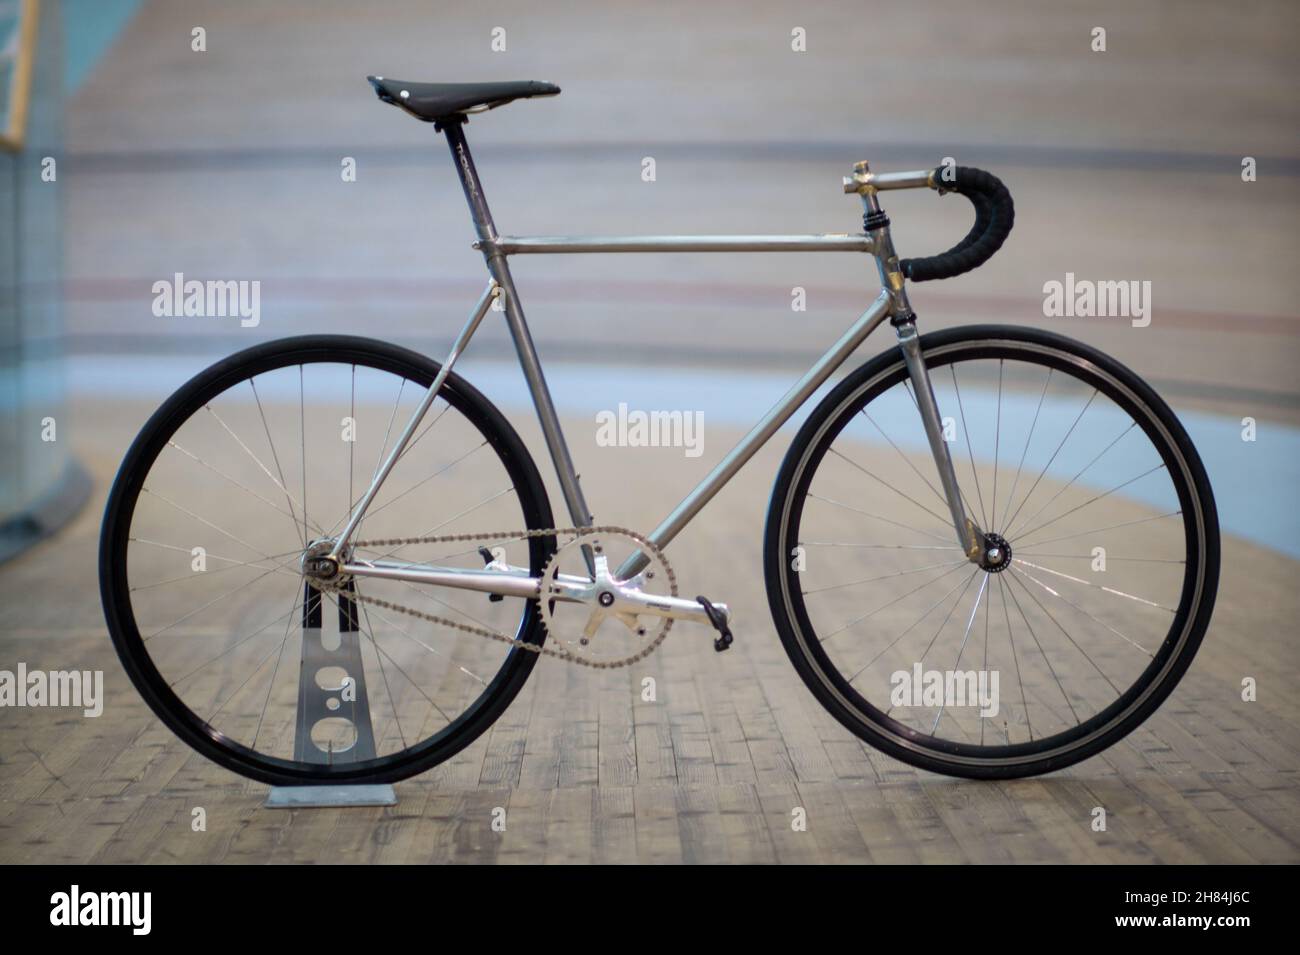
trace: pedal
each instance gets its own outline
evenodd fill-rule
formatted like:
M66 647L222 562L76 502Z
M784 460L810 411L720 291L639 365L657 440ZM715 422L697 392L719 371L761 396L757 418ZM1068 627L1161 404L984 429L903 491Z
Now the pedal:
M717 630L719 635L714 642L715 651L720 652L724 651L730 647L733 641L733 636L728 626L724 614L719 610L704 596L697 596L697 600L703 608L712 626Z
M485 567L494 563L495 559L490 550L485 545L478 547L478 553L485 563ZM491 593L488 598L490 602L500 602L504 600L504 595L495 593Z

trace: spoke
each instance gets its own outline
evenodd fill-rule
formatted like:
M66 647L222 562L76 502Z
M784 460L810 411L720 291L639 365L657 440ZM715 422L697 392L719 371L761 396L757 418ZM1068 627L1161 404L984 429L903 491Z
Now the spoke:
M1027 578L1048 593L1061 600L1099 625L1113 633L1149 657L1154 657L1153 653L1115 628L1101 620L1066 597L1029 573L1012 567L1013 572Z
M385 432L382 444L377 457L369 484L373 484L378 475L384 460L396 415L399 409L401 399L407 379L402 377L399 387ZM348 509L348 515L359 502L359 497L353 498L350 494L349 498L351 502ZM357 537L361 537L361 529L368 514L363 516L362 521L358 522ZM331 535L342 519L331 528Z
M1118 528L1151 522L1174 516L1181 516L1181 510L1170 512L1151 517L1126 521L1090 530L1039 541L1026 541L1017 546L1024 547L1039 546L1069 540L1100 533Z
M178 619L147 637L143 637L143 642L148 642L162 633L167 631L217 602L227 598L249 587L274 573L276 569L268 570L190 611Z
M950 519L945 518L931 510L908 495L884 481L860 465L848 458L832 446L829 451L839 457L871 478L932 516L942 523L950 523Z
M291 625L294 616L301 607L301 602L296 598L299 591L295 590L294 605L288 613L278 616L261 627L241 639L177 680L169 682L168 686L173 689L202 670L268 629L287 617Z
M427 434L450 409L450 404L439 412L433 421L428 424L420 434L410 441L398 456L397 462L394 462L394 468L414 447L419 441L423 437ZM352 512L360 502L362 495L358 495L351 503L348 509L331 527L325 536L332 537L341 525L350 517ZM384 459L384 450L386 450L387 436L385 437L385 448L381 449L380 457L371 480L372 485L377 478ZM374 511L367 510L366 514L362 516L364 520L383 508L379 508ZM360 527L360 522L358 526L358 532ZM390 419L390 429L392 423ZM390 501L387 503L394 503Z
M983 519L985 527L990 527L982 498L982 493L973 456L973 450L964 413L964 409L955 372L955 363L949 365L951 375L953 382L968 451L968 455L977 492L977 500L979 501L981 518Z
M399 737L403 752L407 747L405 737L400 721L400 715L390 685L382 658L376 650L376 658L387 694L390 700L390 707L393 712L393 719L399 733ZM367 605L361 597L359 586L353 581L354 591L357 597L357 603L360 607L365 618L365 630L371 641L375 644L374 629L370 620ZM377 746L382 736L376 742Z
M985 574L980 586L966 626L962 642L954 665L951 669L955 672L958 668L983 596L987 586L989 574ZM930 733L932 737L937 730L940 721L945 710L946 700L941 699L941 704Z
M379 507L367 511L367 516L372 517L445 472L487 445L486 440L459 457L400 493Z
M490 496L455 515L427 529L416 537L427 537L451 523L465 516L483 506L509 493L514 490L513 485ZM383 560L412 545L404 544L379 556L374 560ZM365 548L369 550L378 548Z
M1077 511L1120 490L1129 485L1150 475L1164 468L1165 464L1161 463L1147 471L1118 485L1051 519L1025 532L1025 535L1031 534L1051 525Z
M448 403L435 417L416 437L409 442L398 457L398 462L416 446L419 442L441 419L452 408Z
M293 499L287 489L245 443L235 433L213 409L209 403L203 406L221 426L275 485L288 496L291 502ZM305 487L304 489L304 501L305 499ZM304 510L305 515L305 503Z
M388 659L394 667L430 704L449 725L453 721L423 689L400 665L389 653L382 648L371 634L365 634L370 640L374 649ZM322 592L337 608L338 604L333 595L328 592Z
M1003 382L1004 359L999 359L999 371L995 431L995 459L993 473L993 484L990 521L989 527L991 531L996 525L997 484L998 480L1000 444L1000 418ZM981 726L981 743L983 738L983 720Z
M282 487L286 489L285 493L295 525L295 538L297 534L298 522L291 495L287 493L287 485L274 443L269 430L269 425L265 415L263 406L256 388L255 376L248 379L259 413ZM304 540L307 535L307 529L304 514L303 531Z
M212 722L219 714L244 688L253 678L277 652L279 648L273 646L271 650L232 693L204 722L211 726Z
M364 493L353 498L346 512L331 525L325 536L332 537L337 531L351 515L352 511L358 506ZM419 437L423 437L437 422L448 409L444 409L425 429L418 437L409 443L398 458L399 462L405 456L418 441ZM372 511L368 509L364 515L361 522L359 522L357 532L352 536L359 537L360 525L376 513L395 501L389 501L383 506ZM378 476L379 469L382 465L385 449L381 449L380 458L370 482L372 484ZM408 492L414 489L408 487ZM394 468L397 466L395 462ZM476 448L471 450L478 450ZM391 470L389 476L391 477ZM436 474L431 476L437 476Z
M307 498L307 467L305 447L305 407L304 384L304 366L299 363L300 405L300 430L302 477L302 506L304 514L304 548L308 543L306 529L308 525Z
M494 632L495 628L464 610L452 605L428 592L419 588L409 581L398 581L408 589L466 618L482 628Z
M810 492L806 495L810 499L821 501L903 529L908 530L926 537L937 540L945 540L948 539L936 533L911 526L894 520L870 513L833 499L822 497Z
M191 459L275 510L291 519L296 537L299 529L299 523L295 513L283 509L273 502L249 488L238 480L226 474L216 467L180 445L173 440L168 439L168 445L187 457Z
M1130 600L1171 613L1176 613L1175 609L1153 601L1076 577L1013 556L1012 562L1019 564L1089 587L1097 589L1116 596Z
M1016 673L1022 696L1022 704L1025 714L1030 741L1033 741L1032 723L1027 703L1027 698L1014 641L1014 635L1012 630L1006 594L1005 586L999 574L998 581L999 591L1006 621L1008 637L1012 652Z
M848 542L836 542L806 541L801 544L806 547L820 546L865 549L891 549L960 551L960 548L955 545L899 545L863 544Z
M878 423L867 412L865 407L859 410L897 453L900 457L934 494L941 504L946 507L947 502L941 493L917 467L913 462L884 431Z
M953 567L906 592L898 597L892 599L870 611L848 622L818 641L823 643L842 632L881 611L900 602L904 599L953 573L959 567L955 565ZM940 601L946 598L947 593Z
M1054 369L1049 368L1029 431L1008 499L1006 510L1010 512L1011 506L1014 502L1014 497L1032 439L1045 397Z
M1005 593L1010 595L1023 621L1051 674L1076 723L1081 722L1072 702L1064 690L1059 677L1043 649L1039 640L1028 620L1013 590L1008 584L1005 589ZM1027 703L1026 704L1026 714L1028 714Z
M1093 392L1061 440L1021 503L1006 522L1008 527L1013 525L1020 512L1027 503L1061 450L1098 394L1098 390L1094 388Z
M989 672L988 667L988 655L989 633L990 614L992 599L992 594L990 593L989 603L985 607L984 619L985 619L983 656L982 661L982 671L987 674ZM980 745L984 746L985 728L987 718L981 712L980 725ZM996 491L993 498L996 502Z
M920 657L920 661L923 665L925 659L943 629L951 618L957 607L961 602L965 594L976 575L981 572L977 567L966 580L963 587L956 600L950 608L939 625L925 650ZM922 616L907 629L909 630L922 620ZM898 638L893 643L897 643L907 631L904 631L904 634L900 634ZM870 661L868 665L878 659L881 654L877 654L877 656ZM886 716L892 711L893 707L891 703L890 707L886 712ZM891 647L895 644L891 643Z
M265 560L278 561L289 556L293 559L269 568L258 560L244 561L209 553L204 554L207 559L222 561L230 566L214 571L203 572L208 576L239 567L250 567L256 569L264 569L278 570L292 566L301 552L296 550L266 556ZM186 554L189 558L193 556L192 549L163 543L144 538L128 537L128 543L140 543ZM149 589L166 583L195 578L195 574L191 573L151 584L131 587L132 591ZM297 576L297 572L290 572Z
M127 542L132 542L145 544L179 552L192 556L192 549L178 545L168 544L144 538L134 537L129 537ZM243 561L208 552L205 556L209 559L245 566L257 566L256 561ZM258 559L275 560L301 554L301 549L296 547L292 550L270 555Z
M430 559L427 563L432 564L437 564L442 562L471 554L478 554L478 546L472 546L469 548L453 553L444 555ZM498 543L503 545L513 543L529 539L524 537L498 538Z
M283 659L284 650L292 627L294 611L298 609L297 589L295 591L291 606L290 615L287 621L285 630L270 681L268 685L267 692L250 749L256 750L257 743L269 704L279 667Z
M448 658L450 663L467 676L482 686L487 687L487 681L462 665L456 663L442 651L412 635L409 631L403 628L376 608L375 616L399 633L433 655Z
M349 480L347 501L354 501L354 477L355 451L357 435L357 427L355 409L356 366L354 362L351 366L350 399L350 422L352 426L351 440L349 444Z
M213 570L185 574L155 582L150 584L130 587L129 592L134 593L152 589L172 583L205 579L243 567L248 567L282 573L297 578L301 576L298 571L289 569L297 562L296 558L272 567L267 567L262 564L254 562L238 562Z
M976 567L965 580L960 580L938 600L925 610L917 619L894 638L885 648L880 651L851 677L848 682L852 683L857 677L900 641L935 609L941 605L958 587L962 588L954 605L953 610L979 571ZM951 609L944 622L951 616Z
M1123 691L1119 688L1070 634L1050 611L1040 602L1038 598L1019 578L1018 574L1013 577L1029 597L1067 639L1084 657L1113 689L1117 695L1122 695Z
M914 574L939 568L949 568L969 562L964 558L958 560L927 565L903 571L886 574L839 584L802 591L804 596L880 581Z
M981 571L977 566L975 573L967 582L966 586L947 614L919 659L923 665L930 651L933 647L947 622L955 612L975 576ZM984 585L982 581L980 588L980 592L982 592ZM988 574L984 574L986 579Z
M1095 457L1077 473L1064 485L1043 505L1031 516L1022 520L1019 526L1023 527L1029 524L1040 514L1056 500L1117 443L1138 425L1134 421L1119 435L1113 440ZM1016 530L1008 528L1006 537L1014 534Z
M146 486L142 486L142 492L146 493L161 500L226 537L257 553L260 560L270 560L269 556L262 553L260 548L254 546L236 535L222 528L164 496L153 491Z
M390 417L386 428L384 438L372 473L371 482L377 477L387 451L393 425L400 406L401 399L407 379L402 378Z
M1145 562L1152 563L1185 564L1185 559L1161 558L1145 558L1118 556L1107 554L1105 560L1110 561ZM1087 560L1094 560L1093 556L1089 554L1059 554L1016 551L1020 554L1040 558L1078 559Z

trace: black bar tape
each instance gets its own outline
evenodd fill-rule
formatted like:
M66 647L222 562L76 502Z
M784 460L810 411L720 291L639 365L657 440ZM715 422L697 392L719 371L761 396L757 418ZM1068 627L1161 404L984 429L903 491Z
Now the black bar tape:
M944 189L962 194L974 205L976 213L975 225L959 243L944 253L930 257L901 260L900 267L906 277L915 282L945 279L971 271L988 261L1004 243L1014 224L1014 203L1005 185L994 175L978 168L957 166L953 172L953 179L947 182L943 177L944 167L934 170L935 181L941 183Z

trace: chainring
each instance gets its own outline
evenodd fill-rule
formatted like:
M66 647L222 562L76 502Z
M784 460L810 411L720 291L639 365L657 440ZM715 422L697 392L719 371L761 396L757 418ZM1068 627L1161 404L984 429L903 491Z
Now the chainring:
M622 667L648 657L665 640L674 620L651 613L605 610L600 600L577 602L551 599L561 574L570 581L580 577L600 589L592 580L591 565L607 573L625 558L641 550L650 561L632 581L610 581L611 585L624 589L628 587L653 596L678 596L675 574L661 551L642 535L627 530L606 527L583 529L554 553L539 578L539 601L542 620L557 651L567 658L600 667Z

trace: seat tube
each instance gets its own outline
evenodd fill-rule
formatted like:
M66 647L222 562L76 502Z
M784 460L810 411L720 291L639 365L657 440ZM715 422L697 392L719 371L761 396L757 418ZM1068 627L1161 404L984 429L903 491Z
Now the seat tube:
M480 248L490 275L502 289L507 324L537 413L547 447L553 462L570 517L577 526L590 526L594 521L585 500L514 284L505 254L496 247L498 235L464 134L462 121L441 123L469 206Z

